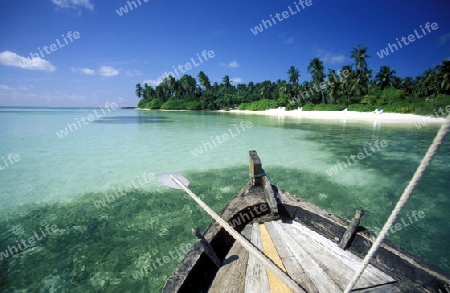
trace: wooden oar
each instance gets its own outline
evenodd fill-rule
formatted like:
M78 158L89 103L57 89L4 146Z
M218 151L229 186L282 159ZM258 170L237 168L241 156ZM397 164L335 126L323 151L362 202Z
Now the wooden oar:
M174 182L184 191L195 201L222 227L241 245L261 263L289 287L293 292L300 293L306 293L303 289L264 254L258 250L255 246L246 239L232 227L199 198L186 186L180 181L180 179L185 182L190 182L179 174L176 174L177 178L170 173L169 178ZM168 185L164 180L164 176L167 176L169 174L165 174L157 177L166 185Z

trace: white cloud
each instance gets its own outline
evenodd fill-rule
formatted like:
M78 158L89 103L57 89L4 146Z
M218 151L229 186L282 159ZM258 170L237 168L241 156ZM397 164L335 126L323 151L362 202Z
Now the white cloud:
M314 46L313 50L314 50L316 56L320 59L325 63L330 64L338 64L342 63L346 61L346 57L342 54L338 54L330 52L326 52L326 51L315 46Z
M114 76L119 74L119 71L113 67L111 66L101 66L99 70L98 69L98 74L105 77L109 77Z
M92 10L94 9L94 5L91 2L91 0L50 0L51 2L59 8L72 8L83 7L87 9Z
M445 44L446 42L450 40L450 33L444 35L440 37L439 38L439 45L441 45L441 46Z
M278 37L283 40L284 43L289 45L294 43L295 41L295 37L291 36L288 36L288 34L284 32L278 34Z
M81 74L90 75L95 75L95 70L87 68L71 68L72 72L83 73Z
M15 88L5 85L1 85L0 83L0 90L9 91L18 91L18 90L22 91L26 91L35 87L32 85L22 85L17 88Z
M138 76L142 75L142 72L137 70L131 69L132 70L128 70L125 74L127 75L125 76L135 77L133 76Z
M83 74L88 75L100 75L105 77L109 77L114 76L119 74L119 71L113 67L111 66L101 66L96 72L94 69L86 68L71 68L71 71L74 72Z
M233 61L232 61L228 63L220 63L219 66L230 68L236 68L240 67L240 64L235 60Z
M13 88L5 85L0 85L0 90L9 90L7 91L13 90Z
M51 72L55 71L56 69L50 62L40 58L40 57L27 58L10 51L5 51L0 53L0 64L6 66L11 66L29 70L41 70Z
M236 83L241 83L242 82L242 78L237 77L235 78L230 79L231 82Z
M30 89L34 88L34 85L30 85L26 86L20 86L19 89L25 91L29 90Z
M57 98L67 100L84 100L88 99L88 97L83 95L79 95L72 93L70 93L62 92L59 91L52 95L52 98Z
M335 64L343 63L345 60L345 56L342 54L336 54L328 53L321 57L324 63Z
M228 64L229 69L230 68L236 68L240 67L239 63L235 60L231 62Z
M285 42L286 44L290 44L289 45L294 43L295 42L295 38L293 37L289 37Z

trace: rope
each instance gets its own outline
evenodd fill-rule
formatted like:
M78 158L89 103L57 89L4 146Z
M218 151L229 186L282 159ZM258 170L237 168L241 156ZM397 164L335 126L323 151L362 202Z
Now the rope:
M424 173L424 172L431 162L441 144L444 140L450 128L450 115L449 115L437 134L411 180L400 198L390 216L363 261L360 268L355 274L353 278L346 288L344 292L349 293L357 282L377 250L381 245L387 234L399 214L408 200L412 192Z

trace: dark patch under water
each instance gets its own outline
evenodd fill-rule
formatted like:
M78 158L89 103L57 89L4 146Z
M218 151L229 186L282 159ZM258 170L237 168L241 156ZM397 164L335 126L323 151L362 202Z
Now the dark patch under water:
M46 226L55 224L58 230L39 241L32 247L11 256L0 262L0 292L12 292L16 290L55 292L160 292L165 280L183 258L179 256L136 280L132 274L160 258L167 256L182 244L192 245L195 241L190 229L198 225L203 232L212 219L181 191L162 188L152 190L133 190L105 206L97 208L93 202L104 199L105 193L80 195L69 202L40 205L27 205L16 208L1 217L0 252ZM361 225L372 227L381 227L404 187L403 181L395 191L381 184L376 190L368 190L362 186L349 188L339 184L322 174L279 167L271 167L265 171L272 183L289 192L302 197L320 206L350 219L356 209L364 208L367 212ZM448 270L450 269L448 253L444 253L450 240L450 232L435 228L436 223L446 225L438 214L434 216L432 206L425 210L426 218L388 237L409 250ZM190 188L217 212L221 211L247 181L248 167L243 165L206 172L194 172L183 174L191 181ZM430 206L429 182L436 179L431 173L418 187L417 191L403 213L403 217L410 211L419 209L427 201ZM435 204L444 204L443 199L432 199ZM364 197L372 197L367 202Z
M169 118L162 116L111 116L109 117L103 117L92 122L95 122L93 123L115 124L135 124L156 123L162 123L173 122L167 119Z

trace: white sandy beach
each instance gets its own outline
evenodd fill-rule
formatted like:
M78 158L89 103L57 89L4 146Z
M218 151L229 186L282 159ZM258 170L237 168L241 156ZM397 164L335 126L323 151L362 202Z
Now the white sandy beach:
M258 115L274 116L281 117L288 117L302 119L336 120L368 122L372 123L374 122L397 123L404 123L423 122L420 124L429 123L444 123L445 118L441 117L433 117L410 114L388 113L377 114L370 112L342 111L306 111L298 110L286 111L284 107L276 109L272 109L263 111L235 110L226 111L222 110L220 112L232 113L235 114Z

